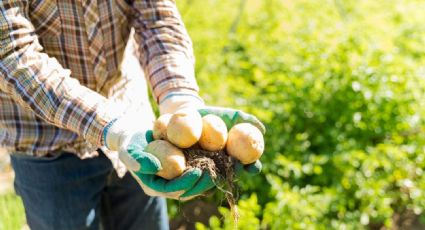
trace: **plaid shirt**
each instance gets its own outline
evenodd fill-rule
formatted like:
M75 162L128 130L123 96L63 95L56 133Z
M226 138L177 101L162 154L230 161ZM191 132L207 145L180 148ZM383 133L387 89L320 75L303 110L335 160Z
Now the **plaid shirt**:
M59 150L69 150L77 153L82 157L89 155L102 145L102 133L105 125L132 105L142 103L147 98L138 95L140 88L129 85L138 81L127 76L122 68L124 49L130 40L134 49L129 53L136 57L157 101L172 91L183 91L197 95L198 88L194 77L192 45L173 0L27 0L0 0L0 145L14 151L40 156ZM139 78L143 78L143 72L131 73ZM124 109L116 109L117 104Z

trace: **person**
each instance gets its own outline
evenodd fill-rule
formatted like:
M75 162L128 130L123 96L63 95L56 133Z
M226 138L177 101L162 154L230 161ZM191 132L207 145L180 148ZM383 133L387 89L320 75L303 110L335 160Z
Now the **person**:
M239 122L250 122L264 131L264 126L254 116L234 109L206 106L199 95L199 91L194 75L194 60L192 44L173 0L12 0L1 0L0 8L0 146L8 148L11 155L11 161L15 174L15 191L22 197L28 225L32 229L168 229L168 224L165 198L187 200L201 195L215 187L209 174L198 169L187 170L182 176L172 180L166 180L155 175L164 166L152 155L143 150L152 139L152 122L154 118L143 76L147 79L155 102L159 104L160 114L171 113L183 108L196 108L201 115L215 114L221 117L229 128ZM239 167L254 173L261 169L261 162Z

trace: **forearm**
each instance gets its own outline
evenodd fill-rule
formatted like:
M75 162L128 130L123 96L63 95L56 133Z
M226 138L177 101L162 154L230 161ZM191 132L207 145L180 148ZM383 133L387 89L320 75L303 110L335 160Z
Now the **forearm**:
M101 145L101 134L104 126L112 119L111 112L107 112L108 101L104 97L93 91L79 84L79 82L69 76L69 71L65 70L53 59L48 58L45 54L38 53L22 54L23 59L29 54L33 60L31 64L20 64L15 62L5 65L12 57L0 57L0 89L8 94L18 103L33 111L38 116L42 119L59 127L68 129L78 134L94 144Z
M139 50L140 60L157 102L171 92L177 92L194 95L198 95L198 88L194 74L194 58L193 54L192 43L179 14L174 1L170 0L152 1L135 1L133 6L135 13L133 17L133 25L136 31L135 35Z
M15 101L33 112L42 119L59 127L71 130L96 145L101 145L101 139L103 128L112 118L113 114L105 110L109 108L107 99L95 92L79 84L77 80L70 77L70 71L63 69L56 59L50 57L41 51L42 49L34 32L33 27L25 15L23 3L14 1L14 7L6 8L5 4L0 3L0 26L1 30L0 35L0 90L8 94Z

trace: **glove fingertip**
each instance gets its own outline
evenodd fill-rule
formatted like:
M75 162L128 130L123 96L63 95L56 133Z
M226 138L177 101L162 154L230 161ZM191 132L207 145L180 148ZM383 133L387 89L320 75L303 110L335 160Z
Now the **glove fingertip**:
M264 125L260 122L259 125L259 129L260 131L263 135L263 137L266 133L266 129Z
M214 182L209 174L205 172L196 184L189 190L184 193L181 197L181 198L185 198L189 197L196 196L203 194L215 186Z
M258 159L257 161L251 164L245 166L245 170L251 174L256 175L254 174L259 174L261 172L262 168L262 164Z
M137 172L144 174L155 174L159 172L162 168L162 167L159 162L151 161L147 161L143 163L142 163L139 171Z
M238 174L240 173L243 172L244 168L244 165L238 161L236 160L234 165L234 169L237 175Z
M144 174L155 174L159 172L162 168L162 166L158 158L149 153L145 152L141 152L137 158L135 158L138 163L139 163L140 167L139 171L137 172Z
M202 170L198 168L193 168L191 169L190 169L183 173L182 177L198 177L198 178L202 176Z
M198 113L202 116L204 116L205 112L206 114L205 109L197 109Z
M202 171L199 169L190 169L184 173L179 177L168 181L167 184L168 188L171 188L170 192L171 191L178 191L187 190L191 188L195 185L202 175Z
M264 124L255 116L251 114L246 113L242 111L238 111L239 116L241 117L241 121L237 122L238 123L243 122L247 122L253 125L258 128L263 135L265 135L266 130Z
M259 129L263 136L264 134L265 136L266 130L266 129L264 125L261 121L258 120L258 118L254 117L253 121L251 123Z
M154 141L153 132L152 130L148 130L147 132L146 130L145 136L147 143L149 143L153 141Z

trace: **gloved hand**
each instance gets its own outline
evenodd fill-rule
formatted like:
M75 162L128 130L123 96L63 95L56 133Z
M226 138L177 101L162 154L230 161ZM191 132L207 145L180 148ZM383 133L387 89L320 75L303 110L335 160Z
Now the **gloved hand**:
M141 123L140 120L143 116L138 114L133 114L119 118L109 123L104 130L103 136L106 147L113 151L118 151L120 160L124 163L129 171L141 186L145 193L151 196L158 196L175 199L187 200L199 195L212 188L214 184L210 176L206 173L199 169L192 169L188 170L181 176L172 180L167 180L155 175L158 171L167 166L161 164L157 157L149 153L144 151L149 142L153 141L152 130L146 130L146 127L139 127Z
M254 116L246 113L242 111L228 108L206 106L197 110L202 117L209 114L213 114L221 118L225 123L229 131L234 125L241 123L250 123L255 126L260 130L263 135L265 134L265 128L263 124ZM250 164L244 165L238 161L236 161L235 166L235 170L237 174L241 173L243 170L251 174L258 174L260 171L261 173L262 165L261 161L257 160L256 162Z
M242 111L228 108L217 107L209 106L205 106L201 98L194 94L190 94L178 92L176 93L172 92L165 96L162 100L159 106L161 114L169 113L173 113L180 109L187 108L196 108L202 117L209 114L213 114L221 118L225 123L229 131L236 124L245 122L250 123L255 126L261 131L264 136L265 132L265 128L263 124L254 116L246 113ZM244 165L237 161L236 160L235 166L235 170L237 174L245 171L251 174L257 174L261 171L262 167L262 163L258 160L255 162L250 164Z

